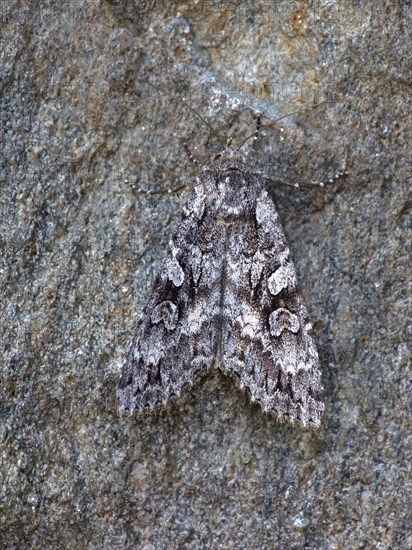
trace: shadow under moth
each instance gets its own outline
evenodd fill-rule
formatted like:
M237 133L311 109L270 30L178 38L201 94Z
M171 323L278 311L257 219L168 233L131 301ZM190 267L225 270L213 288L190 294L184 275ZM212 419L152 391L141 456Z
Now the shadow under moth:
M219 368L234 379L239 387L248 391L252 400L260 404L263 410L274 414L280 419L308 428L318 428L324 410L322 385L318 357L306 308L298 289L296 275L285 236L272 200L263 187L263 177L249 166L237 152L225 150L197 177L196 184L184 206L180 221L170 242L147 304L143 310L123 368L118 390L120 414L127 416L165 406L172 397L177 397L208 369Z

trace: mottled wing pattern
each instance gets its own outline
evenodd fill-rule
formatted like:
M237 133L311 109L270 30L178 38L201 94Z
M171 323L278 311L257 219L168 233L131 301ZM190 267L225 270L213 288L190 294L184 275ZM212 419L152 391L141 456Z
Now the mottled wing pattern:
M205 188L201 182L192 192L183 210L181 220L173 237L154 283L151 296L141 315L123 370L118 390L120 413L127 415L165 405L171 397L180 395L186 386L192 384L197 376L211 366L215 356L220 305L220 283L221 265L224 252L223 236L218 230L214 220L213 201L207 201Z
M259 176L247 166L238 154L227 150L204 172L184 207L181 221L173 238L154 284L153 292L141 316L122 374L118 392L120 411L126 415L167 404L170 397L177 396L202 372L215 365L234 377L242 388L246 388L263 409L274 413L280 418L309 427L318 427L323 410L321 377L317 355L305 306L297 290L296 276L285 237L272 202L262 187Z
M240 387L249 389L252 399L258 402L265 411L273 412L280 418L309 427L318 427L324 407L322 400L323 391L317 353L305 305L297 289L297 281L288 246L273 203L265 191L261 189L257 196L255 206L242 217L233 221L228 230L226 246L226 276L221 343L221 369L235 377Z

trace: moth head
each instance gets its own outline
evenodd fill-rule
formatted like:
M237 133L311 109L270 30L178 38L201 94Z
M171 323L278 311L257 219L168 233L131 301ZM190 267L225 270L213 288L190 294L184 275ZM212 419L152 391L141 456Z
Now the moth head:
M216 155L213 160L215 161L222 160L231 160L236 159L234 160L244 161L243 157L242 156L238 151L231 148L226 148Z

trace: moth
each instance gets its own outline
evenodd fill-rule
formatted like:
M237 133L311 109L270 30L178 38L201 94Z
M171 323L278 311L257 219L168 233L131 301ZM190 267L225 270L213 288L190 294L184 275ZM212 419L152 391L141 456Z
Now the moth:
M252 400L279 419L308 428L318 428L324 409L322 385L318 356L306 307L298 290L297 280L288 245L273 202L263 186L263 177L246 162L239 153L232 150L224 150L196 179L196 183L185 205L175 232L171 239L148 301L142 312L122 372L118 390L120 414L128 416L166 406L171 398L178 397L200 376L215 367L232 377L240 388L248 391Z

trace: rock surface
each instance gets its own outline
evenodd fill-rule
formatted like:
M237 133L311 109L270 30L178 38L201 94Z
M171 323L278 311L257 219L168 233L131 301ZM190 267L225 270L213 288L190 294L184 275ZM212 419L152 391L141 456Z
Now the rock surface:
M410 138L410 13L407 2L246 2L144 3L137 1L34 2L5 0L2 5L1 36L1 283L0 527L2 548L221 548L300 549L411 548L411 403L410 264L411 251ZM252 152L252 139L243 147L266 173L292 179L324 179L344 165L350 175L323 190L271 189L292 250L303 293L314 324L324 377L326 412L318 432L305 432L277 423L220 374L214 372L167 409L129 423L118 419L116 386L138 314L148 295L152 279L188 191L143 195L138 188L164 190L181 185L199 170L189 159L191 152L206 164L230 134L238 145L255 130L258 110L264 124L294 111L291 117L262 129ZM186 102L216 130L203 124Z

